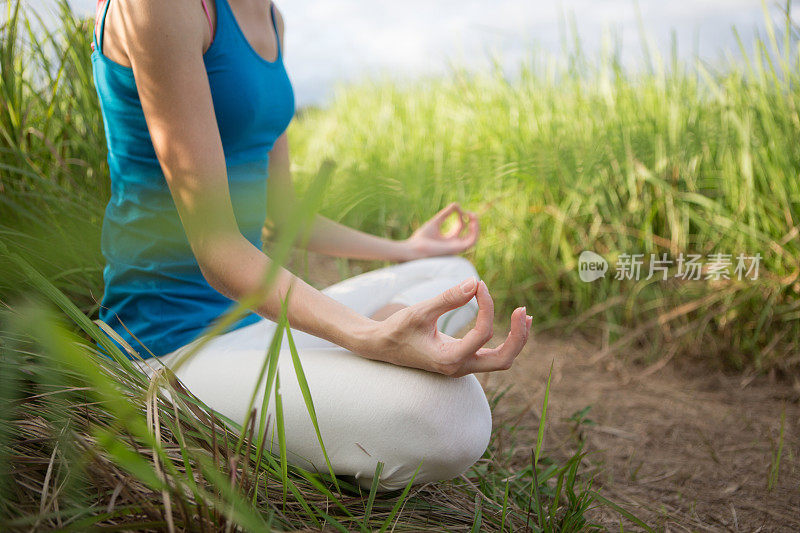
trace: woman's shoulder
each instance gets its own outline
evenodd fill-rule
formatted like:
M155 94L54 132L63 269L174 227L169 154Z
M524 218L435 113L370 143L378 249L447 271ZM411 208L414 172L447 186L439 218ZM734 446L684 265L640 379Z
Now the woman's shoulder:
M100 41L99 28L103 28L102 42L103 54L130 67L131 58L140 54L153 58L169 53L192 53L192 49L202 52L207 23L202 10L198 8L199 0L171 0L167 2L160 0L106 0L96 14L102 18L105 2L109 2L105 24L95 26Z

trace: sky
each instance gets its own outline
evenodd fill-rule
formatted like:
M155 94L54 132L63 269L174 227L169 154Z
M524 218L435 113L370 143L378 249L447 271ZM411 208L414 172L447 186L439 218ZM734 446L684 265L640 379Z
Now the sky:
M641 64L642 52L637 6L647 38L665 54L669 54L672 32L676 34L679 54L684 60L697 57L713 63L722 61L726 52L739 53L732 28L736 27L749 43L755 31L764 32L765 18L761 0L589 0L410 0L399 1L367 0L276 0L286 23L285 63L295 88L298 105L325 104L339 83L388 74L403 78L447 72L453 64L472 69L487 68L492 57L497 58L505 71L511 75L534 49L555 54L562 51L564 20L573 20L585 52L592 54L601 49L604 33L612 29L620 43L623 60L631 69ZM92 15L96 0L68 0L77 12ZM25 0L42 12L54 5L53 0ZM794 23L800 23L800 0L791 0ZM776 17L780 6L773 0L767 0L768 10Z

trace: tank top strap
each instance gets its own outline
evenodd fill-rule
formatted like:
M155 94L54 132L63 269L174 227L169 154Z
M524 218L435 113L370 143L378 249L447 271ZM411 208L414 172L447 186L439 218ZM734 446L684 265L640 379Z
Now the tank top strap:
M207 19L209 25L211 38L210 43L213 43L215 36L214 28L212 22L208 8L205 0L201 0L202 6Z
M275 6L273 1L269 0L270 4L270 11L272 23L274 30L276 38L277 52L277 59L280 59L282 56L281 42L280 34L279 34L275 17Z
M102 55L102 46L104 25L109 5L111 0L104 0L104 4L102 15L98 18L96 18L95 26L95 30L93 30L92 50L97 49ZM97 13L103 0L98 0ZM98 35L99 33L100 39L98 43ZM97 30L98 23L99 21L99 30Z
M231 44L229 33L230 34L236 33L233 29L237 23L228 0L214 0L215 11L216 15L216 29L212 28L212 37L209 46L216 41L221 41L216 47L228 48Z

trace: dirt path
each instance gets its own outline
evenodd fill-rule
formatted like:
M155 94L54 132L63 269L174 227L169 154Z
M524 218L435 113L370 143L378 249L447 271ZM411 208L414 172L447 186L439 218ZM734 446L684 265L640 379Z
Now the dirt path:
M488 392L512 385L495 410L495 426L515 421L520 429L513 438L523 462L528 460L530 442L535 442L547 374L553 361L553 374L546 429L545 453L564 458L576 449L575 423L566 420L576 412L591 405L586 417L596 424L582 427L587 451L593 452L585 464L597 473L597 484L606 496L630 509L647 523L671 531L800 531L800 385L778 384L765 377L728 376L718 371L703 370L698 363L647 368L625 364L610 357L594 364L591 357L599 351L589 343L580 339L536 338L509 371L479 376ZM770 491L766 488L778 447L782 413L785 408L783 447L777 479ZM619 518L606 512L593 518L613 529Z
M629 364L610 356L594 362L598 347L580 338L556 338L535 335L510 371L478 375L489 396L508 389L494 411L494 424L505 445L514 447L521 465L527 464L536 436L547 375L552 361L553 371L544 455L559 459L571 456L577 447L578 434L569 417L589 406L586 417L594 423L581 425L581 436L586 442L585 472L597 474L595 484L607 498L623 505L649 524L666 531L800 531L800 376L794 384L778 383L764 376L729 375L681 360L645 367ZM319 288L372 267L368 263L343 263L310 254L307 263L295 257L289 267ZM619 516L606 510L598 510L591 519L619 532ZM781 413L785 413L783 443L777 475L770 491L767 484L780 446ZM512 424L518 427L512 436L507 428ZM499 324L496 330L501 334L506 329ZM626 522L625 530L636 529Z

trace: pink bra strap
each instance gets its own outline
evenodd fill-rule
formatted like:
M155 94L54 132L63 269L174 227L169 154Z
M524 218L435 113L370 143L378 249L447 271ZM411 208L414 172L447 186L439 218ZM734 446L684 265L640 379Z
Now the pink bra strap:
M201 0L202 6L208 21L210 29L211 35L211 42L213 42L214 38L214 31L210 15L205 0Z

